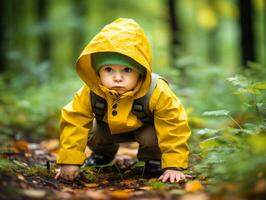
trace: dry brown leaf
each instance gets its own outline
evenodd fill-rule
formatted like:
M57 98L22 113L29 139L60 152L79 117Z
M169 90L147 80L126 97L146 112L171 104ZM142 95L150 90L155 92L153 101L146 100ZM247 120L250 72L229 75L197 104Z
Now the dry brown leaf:
M50 152L51 152L59 148L59 140L57 139L48 139L50 140L45 140L40 143L40 146L46 149Z
M122 200L127 199L131 196L130 195L129 192L125 190L115 190L117 191L112 191L110 192L110 196L115 199L124 199Z
M22 152L29 153L30 151L29 152L29 147L27 142L22 140L18 140L14 142L13 147L14 149L20 152Z
M188 182L187 182L185 186L185 191L188 192L195 192L204 190L204 188L201 183L200 181L196 180Z
M266 180L259 180L256 184L253 191L255 194L261 194L266 191Z
M99 190L95 191L86 191L85 195L91 199L96 200L102 200L109 199L108 196L103 192L105 191Z
M120 182L122 184L129 185L136 184L137 180L135 179L125 179Z

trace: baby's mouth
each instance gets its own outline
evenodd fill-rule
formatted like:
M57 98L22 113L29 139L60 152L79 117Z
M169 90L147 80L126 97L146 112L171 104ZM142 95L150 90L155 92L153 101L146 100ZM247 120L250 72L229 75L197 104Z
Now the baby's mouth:
M114 89L121 89L125 87L120 86L115 86L111 88Z

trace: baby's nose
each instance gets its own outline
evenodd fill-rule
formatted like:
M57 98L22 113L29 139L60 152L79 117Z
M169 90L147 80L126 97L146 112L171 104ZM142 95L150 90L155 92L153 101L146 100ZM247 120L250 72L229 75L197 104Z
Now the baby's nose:
M122 81L123 79L123 77L121 73L115 73L114 76L114 80L117 81Z

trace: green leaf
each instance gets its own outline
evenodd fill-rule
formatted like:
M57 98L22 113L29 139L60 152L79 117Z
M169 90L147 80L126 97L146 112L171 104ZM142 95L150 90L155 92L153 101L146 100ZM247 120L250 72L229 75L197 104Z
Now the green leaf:
M207 149L215 147L220 145L220 141L218 140L222 137L220 136L215 136L217 137L213 137L205 140L201 142L200 141L199 147L202 149Z
M253 88L262 90L266 90L266 82L260 82L262 83L257 83L253 85Z
M133 165L136 167L144 167L145 166L145 162L143 161L139 161Z
M248 82L247 78L242 75L236 74L238 75L233 76L235 77L230 77L226 79L232 84L232 85L237 86L244 88L248 86Z
M230 111L224 110L218 110L214 111L208 111L203 113L203 116L228 116L229 112Z
M168 183L160 182L162 181L157 181L157 179L153 180L155 179L150 179L149 182L149 184L152 188L158 190L156 189L161 189L167 187Z
M197 130L197 134L202 135L207 135L205 134L214 135L220 131L217 129L213 129L205 128L203 129L202 129L198 131Z
M261 94L260 90L257 89L253 87L249 87L247 88L246 89L247 93L256 94L257 95Z

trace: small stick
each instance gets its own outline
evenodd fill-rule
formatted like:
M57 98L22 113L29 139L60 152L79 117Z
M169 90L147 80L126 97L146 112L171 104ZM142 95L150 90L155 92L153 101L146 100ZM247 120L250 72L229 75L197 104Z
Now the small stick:
M37 178L40 180L53 186L56 188L58 188L57 184L42 178L38 176Z
M50 172L50 161L48 159L46 162L47 171Z

